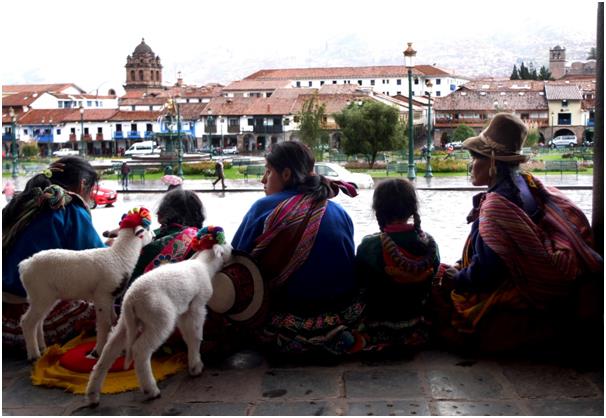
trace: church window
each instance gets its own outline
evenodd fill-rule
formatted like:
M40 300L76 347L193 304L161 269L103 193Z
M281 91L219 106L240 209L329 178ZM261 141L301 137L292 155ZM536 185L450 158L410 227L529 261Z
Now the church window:
M142 81L144 80L144 74L143 70L139 70L139 80Z

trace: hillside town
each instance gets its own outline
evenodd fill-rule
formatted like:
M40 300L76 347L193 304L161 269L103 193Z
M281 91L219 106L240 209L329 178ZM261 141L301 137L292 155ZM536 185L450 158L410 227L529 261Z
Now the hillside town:
M181 138L185 152L213 149L234 149L243 154L263 154L273 143L299 139L299 116L305 102L315 96L325 107L326 120L323 127L328 134L330 149L340 149L341 132L332 115L351 104L369 100L385 103L398 109L402 120L407 122L412 113L415 147L420 148L430 128L434 146L445 145L458 125L464 124L479 132L497 112L513 112L538 132L540 145L557 136L574 134L579 142L592 139L595 113L595 60L569 63L566 59L566 49L558 45L548 51L551 80L512 80L499 78L467 79L442 69L437 65L413 64L410 68L405 65L346 67L261 69L243 78L224 85L210 82L202 86L187 84L180 73L174 86L163 84L163 66L159 56L143 39L126 59L124 94L119 96L116 89L88 92L73 83L2 85L3 156L10 154L14 130L17 143L36 143L43 157L66 148L90 156L122 155L134 143L152 139L161 146L172 147L171 139ZM409 111L409 68L412 93L412 112Z

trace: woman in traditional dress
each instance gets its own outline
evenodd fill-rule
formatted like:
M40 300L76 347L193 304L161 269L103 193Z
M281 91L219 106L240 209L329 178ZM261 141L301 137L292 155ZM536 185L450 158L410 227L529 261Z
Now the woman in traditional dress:
M99 179L94 169L87 160L76 156L68 156L55 161L41 173L34 176L26 183L24 190L16 195L2 211L3 241L3 264L2 268L3 288L3 348L21 349L25 346L19 322L22 315L27 310L26 293L19 279L18 264L39 251L58 248L77 250L103 247L104 244L93 226L88 204L91 191ZM87 324L94 330L94 308L89 301L62 301L55 306L44 321L46 343L52 344L65 341L76 334Z
M488 190L473 197L473 208L467 219L472 225L461 259L454 269L447 269L435 293L438 333L451 343L477 343L485 349L498 350L516 347L545 340L553 327L563 329L566 317L572 317L575 313L579 286L595 278L597 272L603 272L603 259L592 249L593 243L590 225L580 209L555 188L544 186L535 176L519 171L519 165L528 159L520 152L527 135L527 126L513 114L501 113L495 116L481 133L464 141L463 145L472 155L471 180L474 186L488 186Z
M380 182L375 189L373 197L373 207L381 232L364 237L356 252L356 272L361 282L367 290L367 306L359 331L364 340L363 350L380 351L393 348L419 348L427 342L430 330L426 311L431 289L432 280L439 267L440 261L438 246L432 237L421 229L421 219L418 212L418 203L414 185L406 179L389 179Z
M358 321L364 306L359 299L360 289L354 274L354 260L353 225L349 216L341 206L330 200L340 191L355 197L355 189L349 184L330 181L314 172L314 157L309 148L298 142L284 142L273 145L271 151L266 157L266 171L262 179L266 196L254 203L244 218L232 241L233 248L249 253L258 264L267 288L268 314L256 335L259 339L280 352L327 352L338 354L351 351L356 345L350 327Z

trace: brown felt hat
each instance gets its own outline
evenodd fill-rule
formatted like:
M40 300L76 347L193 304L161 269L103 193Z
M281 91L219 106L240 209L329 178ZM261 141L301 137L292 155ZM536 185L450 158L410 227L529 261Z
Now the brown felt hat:
M492 119L487 127L477 136L466 139L462 144L463 148L492 159L513 163L519 163L528 161L528 156L522 155L521 150L528 133L528 129L521 119L512 114L506 113L498 113Z

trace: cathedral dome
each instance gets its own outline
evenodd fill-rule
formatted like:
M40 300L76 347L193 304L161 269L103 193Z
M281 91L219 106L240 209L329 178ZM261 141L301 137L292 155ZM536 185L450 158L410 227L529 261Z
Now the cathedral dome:
M133 56L148 54L154 54L151 48L145 43L144 38L142 38L142 40L140 44L136 47L133 53Z

